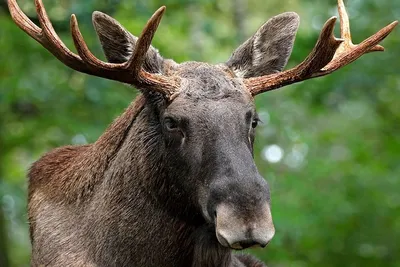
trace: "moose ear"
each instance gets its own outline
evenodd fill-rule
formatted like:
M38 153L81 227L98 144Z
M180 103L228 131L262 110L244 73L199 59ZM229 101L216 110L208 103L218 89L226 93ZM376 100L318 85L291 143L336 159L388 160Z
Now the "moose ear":
M256 77L273 73L280 72L286 65L292 50L296 34L300 20L299 16L293 12L287 12L274 17L269 20L263 25L258 30L253 36L236 49L226 64L231 68L238 77L245 78Z
M127 61L132 54L138 38L129 32L117 21L113 18L99 11L94 11L92 18L93 24L100 41L107 60L111 63L122 63ZM150 46L148 51L146 57L143 67L147 72L154 73L162 73L164 60L153 46Z

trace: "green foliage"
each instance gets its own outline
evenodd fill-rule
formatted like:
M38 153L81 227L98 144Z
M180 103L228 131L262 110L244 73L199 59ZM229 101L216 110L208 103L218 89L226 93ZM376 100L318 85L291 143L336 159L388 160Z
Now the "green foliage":
M370 54L331 76L302 83L257 97L256 101L263 124L259 127L255 155L258 167L271 186L273 215L277 231L276 235L267 249L253 252L271 266L384 266L393 267L400 266L400 123L400 60L400 37L398 29L384 42L387 52ZM61 64L49 53L14 25L6 9L0 9L0 54L0 210L4 216L5 229L1 229L3 220L0 215L0 232L8 237L0 243L7 246L10 266L28 266L30 249L26 211L26 173L31 163L56 146L94 142L113 119L127 106L136 93L131 87L73 72ZM68 30L69 13L77 13L85 38L96 55L102 54L90 23L90 12L99 9L112 15L137 35L153 11L164 3L169 8L153 43L165 57L179 61L198 60L216 63L225 61L236 46L241 35L237 32L234 15L235 3L245 8L245 36L249 36L269 17L282 11L296 11L302 16L302 22L289 66L297 64L309 53L326 18L335 14L335 1L297 0L272 1L267 2L258 0L238 1L175 0L161 1L74 0L66 1L44 1L61 37L69 47L73 47ZM400 1L356 0L347 3L352 24L354 42L360 41L400 16ZM35 17L33 0L18 0L31 17Z

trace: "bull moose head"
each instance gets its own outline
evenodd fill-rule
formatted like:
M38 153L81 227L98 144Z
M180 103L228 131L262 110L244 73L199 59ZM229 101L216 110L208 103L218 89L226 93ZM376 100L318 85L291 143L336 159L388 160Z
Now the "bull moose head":
M81 263L100 263L120 262L137 266L145 261L138 251L147 246L146 242L167 235L170 248L164 255L179 255L180 239L193 238L192 234L205 225L210 226L213 232L210 238L219 247L241 249L256 245L265 247L275 234L270 207L270 194L268 184L258 171L253 159L253 144L258 118L253 98L258 94L308 79L327 75L354 61L366 53L384 50L379 44L398 23L393 22L358 45L352 44L348 18L342 0L338 0L341 29L341 38L335 38L333 34L336 17L330 18L324 25L314 49L304 61L294 68L283 71L291 53L299 21L298 15L292 12L284 13L273 18L260 27L256 33L239 47L225 63L214 65L197 62L177 63L163 57L150 45L166 7L160 7L149 20L139 38L135 37L114 19L100 12L93 13L93 22L108 62L101 61L90 52L79 29L76 17L72 15L71 22L72 35L78 54L71 52L58 37L46 13L41 0L35 0L40 28L30 21L14 0L8 0L9 9L16 24L67 66L80 72L132 85L142 92L132 109L126 112L92 145L59 150L35 163L30 173L30 211L32 242L37 264L47 262L68 264L68 260L48 256L55 246L60 250L67 250L60 240L65 232L82 233L68 241L80 245L85 239L85 247L89 247L83 256L76 252ZM82 220L88 224L99 223L106 233L99 238L88 228L82 232L70 226L60 214L45 208L51 203L58 203L57 209L72 211L65 206L74 208L68 220L81 220L82 213L87 214ZM240 266L249 260L229 255L232 266ZM168 261L166 256L158 261L154 258L146 266ZM173 237L162 228L184 232ZM190 260L175 261L171 266L182 266ZM103 222L109 213L115 215L114 220ZM50 234L44 222L54 226ZM110 253L113 245L118 247L116 254ZM187 257L193 259L195 248L185 248L194 253ZM131 232L135 241L126 241ZM161 214L171 219L160 219ZM46 242L55 244L51 249ZM153 225L150 231L146 224ZM53 231L59 231L59 238Z

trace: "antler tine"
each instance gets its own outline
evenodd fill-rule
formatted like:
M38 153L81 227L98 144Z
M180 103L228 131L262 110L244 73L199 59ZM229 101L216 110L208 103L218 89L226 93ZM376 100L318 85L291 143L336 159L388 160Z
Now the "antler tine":
M142 67L145 61L146 55L156 31L161 21L163 15L167 7L163 6L156 11L148 21L145 26L143 30L136 43L134 51L130 59L125 63L125 67L129 72L131 76L136 78L140 87L140 82L148 85L153 85L151 90L157 91L161 93L171 100L176 96L177 90L176 90L179 86L180 80L179 78L173 79L167 79L161 75L151 74L144 71ZM158 83L162 84L161 88Z
M350 44L352 45L351 37L350 24L348 15L343 1L342 0L338 0L338 11L340 19L340 28L341 38L343 38L345 44Z
M337 19L336 17L332 17L323 26L316 44L311 52L304 61L294 68L286 71L260 77L245 79L244 82L247 87L254 96L263 92L272 90L294 83L298 81L307 79L307 77L311 78L311 75L325 66L331 61L334 56L337 49L344 40L335 38L333 34L334 27Z
M146 88L163 94L167 99L171 99L179 87L180 81L178 78L167 77L146 72L142 68L147 52L166 7L162 7L157 10L147 23L141 35L136 43L136 46L132 56L127 62L119 64L105 62L100 60L90 52L79 29L78 23L75 15L71 15L71 31L75 46L80 56L92 69L96 69L97 75L108 79L115 80L134 85L140 88Z
M114 71L122 69L123 64L115 64L102 61L92 54L87 45L85 41L79 28L78 22L75 13L71 15L70 23L71 31L74 43L79 55L87 65L93 69L104 71L103 75L110 76L105 78L113 79L114 81L113 75L107 73L106 71ZM122 80L122 82L130 83L133 79L128 80Z
M352 47L336 54L333 60L322 69L318 72L313 75L313 77L317 77L326 75L331 73L336 70L353 62L359 58L366 53L371 52L379 51L383 51L384 48L378 44L389 35L398 24L398 21L395 21L383 28L375 34L371 36L359 44Z
M42 31L42 36L47 40L49 45L54 47L57 51L61 50L63 52L67 54L73 54L65 45L58 36L54 29L50 20L49 19L45 9L43 5L42 0L35 0L35 5L38 18Z
M171 99L177 92L180 85L180 80L175 77L167 77L162 75L149 73L145 72L142 68L147 52L165 9L165 7L161 7L151 18L148 22L141 36L138 41L133 55L129 61L121 64L115 64L102 61L92 54L87 46L81 33L75 15L71 15L71 31L75 46L78 52L79 56L69 50L61 40L55 31L48 16L41 0L35 0L35 6L41 28L34 24L23 12L15 0L8 0L8 5L12 18L19 27L29 35L41 44L50 52L66 65L75 70L88 74L101 77L134 85L141 89L147 89L159 92L164 95L167 99Z
M315 47L308 57L300 64L292 69L278 73L244 80L245 84L254 97L254 95L308 79L323 76L329 74L354 61L366 53L385 50L379 44L383 39L389 35L399 22L396 20L359 44L355 46L352 42L350 30L350 25L347 13L344 5L343 0L338 0L338 9L340 18L341 32L342 39L335 38L332 34L335 17L328 20L321 32L320 36Z
M349 19L344 5L343 0L338 0L338 12L340 17L341 35L344 40L343 44L339 47L337 51L333 60L317 73L313 74L313 77L317 77L326 75L335 71L342 67L347 65L353 62L366 53L380 51L384 51L384 47L379 44L382 40L386 38L397 25L399 21L395 21L383 28L373 35L366 39L358 45L353 44L351 36Z
M340 28L341 38L345 40L344 41L343 47L350 48L352 48L356 46L353 44L351 35L349 17L344 4L343 0L338 0L338 11L340 19ZM377 45L372 48L371 48L369 52L378 51L384 51L384 50L383 46L379 45Z
M16 24L30 36L38 42L62 62L71 68L81 72L94 75L94 73L89 70L79 56L78 56L69 50L60 39L55 32L53 27L47 15L41 0L35 0L35 5L38 16L39 22L42 28L40 28L31 21L23 12L15 0L8 0L8 6L12 17Z
M41 44L62 62L73 69L89 74L95 74L91 71L90 71L80 57L68 49L59 37L55 31L44 7L42 0L35 0L35 5L38 18L41 28L42 36L42 40Z
M343 39L339 39L335 38L333 33L337 17L332 17L325 23L322 29L316 44L312 51L306 59L300 64L298 68L300 76L306 76L311 74L319 70L331 61L334 56L337 49L344 41Z
M145 60L147 52L150 46L155 33L161 21L163 15L167 7L163 6L156 11L148 21L137 41L135 47L134 51L131 57L126 64L126 68L130 70L133 75L138 75Z
M29 35L33 38L40 43L42 43L41 35L42 31L39 27L38 27L24 14L15 0L8 0L8 7L10 11L11 16L14 21L18 26L20 28Z

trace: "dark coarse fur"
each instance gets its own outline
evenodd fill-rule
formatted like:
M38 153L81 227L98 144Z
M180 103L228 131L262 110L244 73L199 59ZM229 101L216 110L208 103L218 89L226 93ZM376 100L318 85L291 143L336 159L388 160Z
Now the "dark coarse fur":
M93 145L59 147L45 155L32 166L29 173L29 201L28 208L32 246L31 266L136 266L157 267L161 266L224 267L265 266L262 262L250 256L231 253L231 247L245 248L254 244L265 246L273 236L274 230L270 213L270 201L268 185L258 172L253 160L252 149L256 116L253 99L239 78L270 73L281 70L286 63L291 50L299 19L294 13L286 13L269 21L251 38L235 52L227 63L215 66L203 63L191 62L180 64L162 58L152 46L148 53L143 67L149 72L178 76L182 81L179 95L170 103L162 95L140 88L142 93ZM131 35L118 22L107 16L98 12L94 16L94 24L108 59L112 62L124 62L134 49L137 38ZM167 125L167 119L175 118L179 131ZM268 65L263 72L263 63Z
M37 262L46 266L62 266L67 263L72 264L70 259L74 259L75 266L244 266L264 266L261 262L253 259L233 256L229 249L220 245L215 236L215 229L206 223L194 205L190 194L173 181L185 178L185 171L180 179L166 169L165 163L168 159L163 150L164 145L158 115L161 103L160 99L150 103L144 96L139 96L137 100L112 124L96 143L83 146L69 146L56 149L44 156L32 166L29 175L29 214L33 247L32 266ZM221 91L207 95L219 99Z

